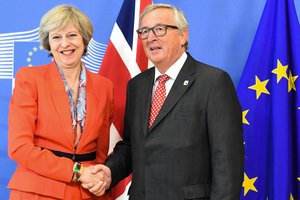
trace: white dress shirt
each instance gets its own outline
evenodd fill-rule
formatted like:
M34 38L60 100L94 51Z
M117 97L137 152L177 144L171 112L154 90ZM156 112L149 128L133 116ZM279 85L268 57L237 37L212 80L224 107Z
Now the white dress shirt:
M185 51L180 58L164 73L170 77L170 79L165 83L166 89L166 95L167 97L181 69L187 58L187 55ZM153 87L152 98L153 98L155 90L158 84L158 77L162 75L156 67L155 68L154 84Z

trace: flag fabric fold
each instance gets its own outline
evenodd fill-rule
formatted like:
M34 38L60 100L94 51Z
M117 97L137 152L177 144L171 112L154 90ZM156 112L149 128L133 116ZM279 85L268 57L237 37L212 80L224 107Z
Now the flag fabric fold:
M139 20L139 16L146 6L153 2L150 0L124 0L111 34L107 49L105 54L98 74L108 78L113 82L114 86L115 106L113 124L111 128L110 151L111 152L116 143L122 138L124 110L125 108L127 81L142 71L146 70L148 67L148 60L145 54L140 41L135 30L138 30ZM112 198L120 200L127 199L126 189L130 185L131 178L129 177L112 189Z
M244 135L245 149L245 169L243 187L241 199L250 200L287 200L300 199L300 98L300 28L293 0L267 0L244 70L239 84L237 90L243 112Z

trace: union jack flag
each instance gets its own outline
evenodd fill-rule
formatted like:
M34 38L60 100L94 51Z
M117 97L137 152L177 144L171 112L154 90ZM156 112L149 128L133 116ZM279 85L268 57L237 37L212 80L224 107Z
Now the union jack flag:
M108 78L114 83L115 102L115 106L113 123L111 128L110 147L110 153L117 142L122 139L123 123L124 112L126 97L126 89L127 81L148 68L148 60L145 54L140 40L138 40L138 36L135 30L138 30L139 20L139 16L146 6L153 2L150 0L124 0L123 4L113 28L105 55L100 68L99 74ZM114 188L112 190L112 195L113 199L127 199L127 192L126 188L128 188L131 181L131 177L128 177L121 182Z

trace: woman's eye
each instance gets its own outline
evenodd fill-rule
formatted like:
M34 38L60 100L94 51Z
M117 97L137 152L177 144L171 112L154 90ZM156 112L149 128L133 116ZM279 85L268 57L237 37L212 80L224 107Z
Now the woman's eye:
M60 39L60 36L53 36L52 38L53 40L57 40Z

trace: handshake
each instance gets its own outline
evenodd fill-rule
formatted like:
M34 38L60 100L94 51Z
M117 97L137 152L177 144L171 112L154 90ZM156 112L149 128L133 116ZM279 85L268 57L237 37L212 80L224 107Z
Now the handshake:
M84 167L82 173L80 177L81 186L86 189L87 189L92 193L97 196L100 196L104 195L106 190L110 187L111 181L111 173L110 169L106 166L102 164L96 164L98 165L93 165L88 167Z

